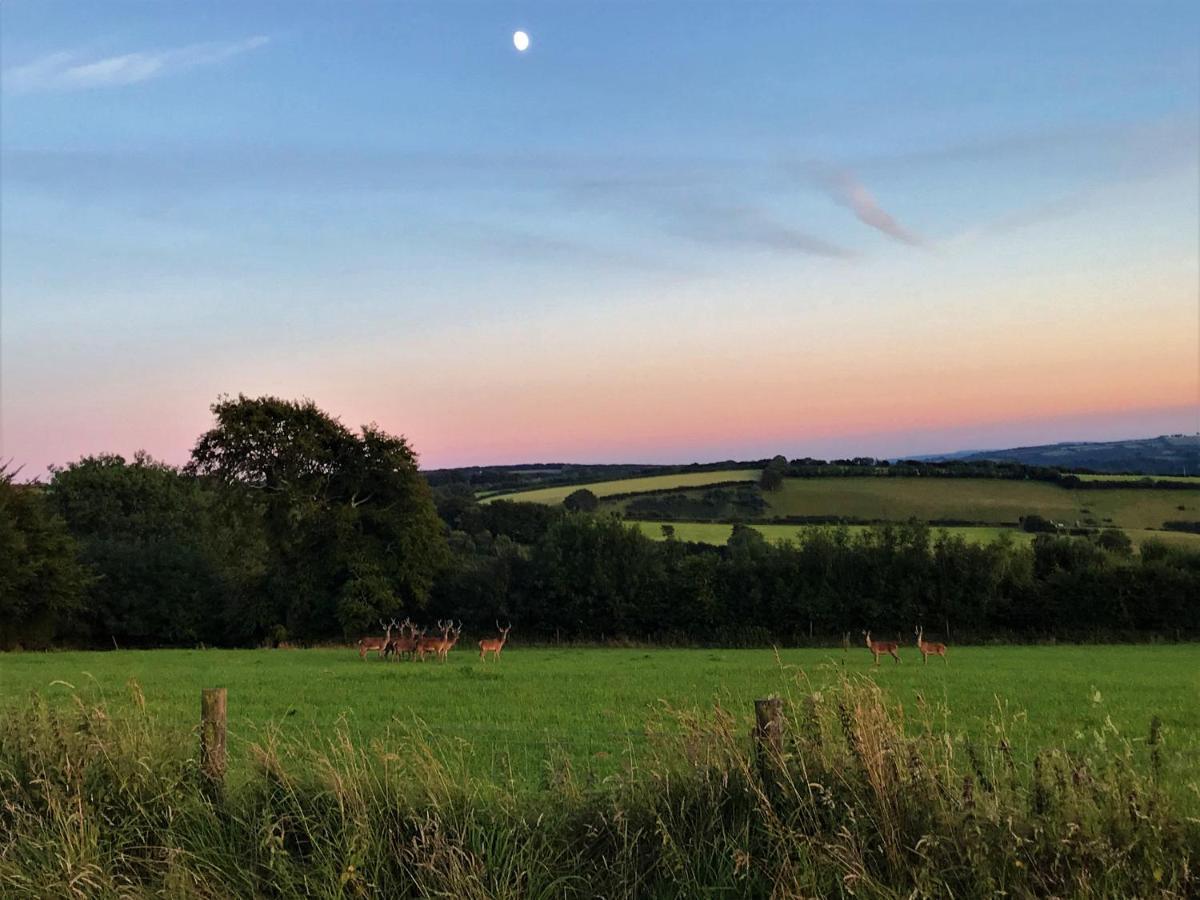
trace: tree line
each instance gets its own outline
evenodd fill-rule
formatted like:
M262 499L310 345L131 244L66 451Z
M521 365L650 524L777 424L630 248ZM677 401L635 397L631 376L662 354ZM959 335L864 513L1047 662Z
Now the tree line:
M1126 535L1110 530L1082 539L1039 533L1029 545L1006 539L980 546L920 523L881 525L858 531L837 527L809 529L794 542L771 544L751 528L738 525L722 547L649 537L579 501L567 508L500 500L480 504L471 485L452 481L432 488L422 476L409 442L373 426L352 430L310 403L239 396L214 404L215 426L199 438L185 468L170 467L147 457L91 456L54 470L46 484L19 484L11 472L0 476L0 647L251 645L342 640L370 632L380 618L456 619L474 631L490 631L495 620L512 621L523 639L616 639L744 645L838 640L844 633L910 636L915 623L954 639L1200 635L1200 553L1150 541L1136 555Z

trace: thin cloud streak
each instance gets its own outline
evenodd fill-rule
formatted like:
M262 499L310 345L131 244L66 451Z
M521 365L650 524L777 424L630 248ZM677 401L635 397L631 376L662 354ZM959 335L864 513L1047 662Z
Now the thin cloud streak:
M12 67L4 71L2 81L5 90L10 93L60 92L124 86L175 74L189 69L216 64L269 44L269 37L260 35L236 41L200 43L173 48L135 52L92 60L83 60L76 54L61 51L49 54L24 65Z
M781 220L757 200L762 186L729 188L738 170L733 163L548 155L527 159L457 152L438 154L352 148L336 152L246 146L215 148L151 148L135 153L10 149L2 154L7 179L76 198L127 193L158 198L216 191L299 192L307 196L340 192L418 195L494 192L498 180L510 190L543 196L570 212L620 216L624 222L644 222L663 232L695 242L839 259L855 259L859 254ZM568 251L568 247L531 238L532 249L540 253ZM606 248L596 247L596 257L610 255ZM526 243L520 235L513 243Z
M816 174L817 183L838 203L850 209L861 222L905 244L918 247L925 246L925 240L903 226L889 213L882 208L874 196L852 172L846 169L817 169Z
M735 208L713 209L681 220L675 229L682 235L707 243L744 245L785 254L795 254L842 259L856 258L854 252L779 221L759 208L744 206Z

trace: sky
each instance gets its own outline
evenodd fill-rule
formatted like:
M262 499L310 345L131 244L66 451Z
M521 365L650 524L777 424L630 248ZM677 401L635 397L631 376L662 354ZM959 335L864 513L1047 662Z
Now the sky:
M145 451L182 464L221 394L310 398L354 428L369 421L408 437L426 467L546 461L683 462L768 456L892 456L1083 439L1103 441L1200 429L1200 3L729 3L704 2L162 3L7 0L0 9L0 457L34 475L92 453ZM532 40L523 54L511 42L518 28Z

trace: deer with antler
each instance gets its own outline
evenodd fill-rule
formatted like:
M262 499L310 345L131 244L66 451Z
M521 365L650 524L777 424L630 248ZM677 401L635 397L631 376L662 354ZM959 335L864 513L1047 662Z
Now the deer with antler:
M378 650L381 657L384 657L387 649L391 643L391 632L399 625L394 618L389 624L385 624L381 618L378 625L386 631L384 637L363 637L357 643L360 659L365 660L367 653L373 650Z
M480 654L480 660L484 660L487 654L491 652L493 660L498 660L501 652L506 642L508 635L512 628L511 622L507 627L502 628L496 621L496 628L499 633L499 638L494 638L484 639L479 641Z
M388 656L394 654L397 659L403 658L406 653L411 658L415 652L419 636L425 632L419 632L415 624L407 617L399 626L399 635L392 639L387 652Z
M440 661L445 662L448 657L448 653L454 648L461 636L463 627L460 620L457 626L451 625L446 634L446 638L440 643L437 649L437 655Z
M872 641L870 631L864 631L866 645L874 656L874 662L875 666L879 665L880 656L886 653L892 657L897 663L901 662L898 652L898 643L894 641Z
M423 635L418 638L415 650L416 657L422 662L427 654L432 654L440 658L442 645L450 642L449 634L453 626L453 620L438 620L436 626L441 635Z
M940 656L944 661L948 663L947 652L947 648L944 643L936 642L926 642L923 637L923 626L917 626L915 630L917 645L923 657L924 664L927 664L930 655Z

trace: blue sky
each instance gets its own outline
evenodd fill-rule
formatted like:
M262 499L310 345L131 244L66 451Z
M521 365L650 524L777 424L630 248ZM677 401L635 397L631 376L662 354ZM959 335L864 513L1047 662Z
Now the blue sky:
M1200 17L1195 4L707 3L11 3L1 13L2 454L36 469L90 452L141 448L179 462L207 421L207 405L224 391L309 396L352 423L371 420L409 435L430 465L544 459L688 460L762 452L891 454L1200 428L1200 325L1197 321L1197 122L1200 115ZM510 41L520 27L534 43L520 55Z

